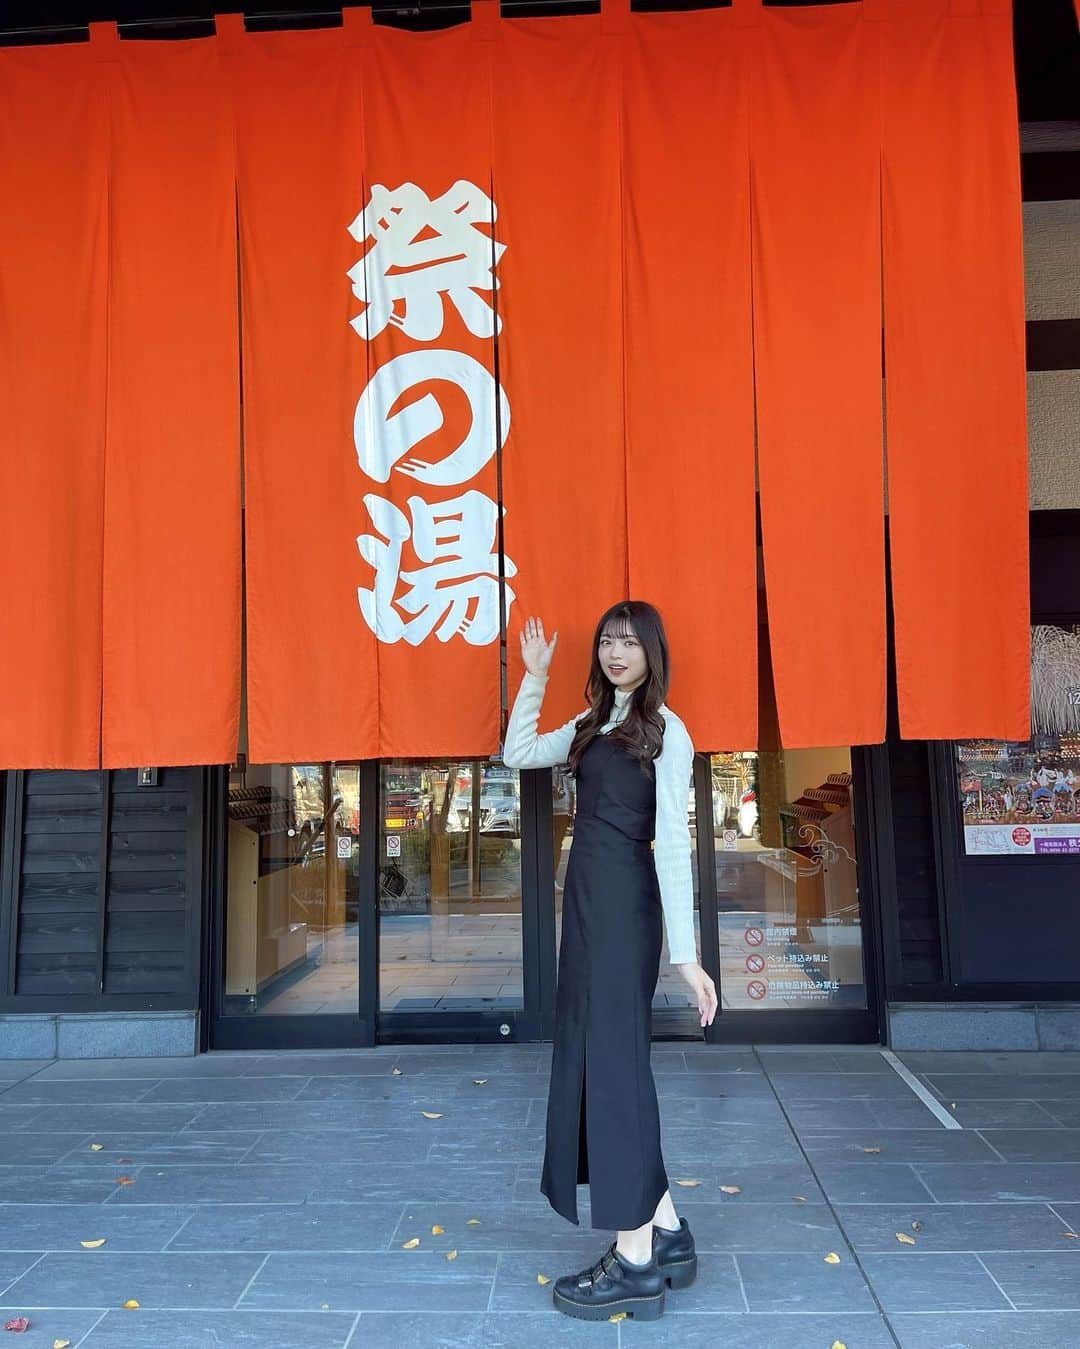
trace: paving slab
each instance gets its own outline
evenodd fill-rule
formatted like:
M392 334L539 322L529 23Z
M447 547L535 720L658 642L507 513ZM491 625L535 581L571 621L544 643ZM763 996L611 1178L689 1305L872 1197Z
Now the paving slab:
M870 1254L862 1257L862 1268L886 1314L895 1312L976 1311L1009 1308L1011 1304L977 1255L968 1253L920 1253L898 1252L894 1254Z
M559 1334L567 1336L567 1325L572 1323L572 1341L576 1349L617 1349L623 1326L604 1322L567 1321L550 1307L546 1312L456 1313L429 1311L361 1312L350 1349L400 1349L404 1346L431 1346L438 1349L550 1349L567 1341L556 1338Z
M400 1222L403 1205L393 1202L317 1204L313 1203L259 1205L205 1204L187 1210L188 1218L171 1236L166 1245L170 1251L204 1251L229 1250L249 1252L330 1251L345 1252L386 1251Z
M1068 1312L1039 1313L1008 1311L944 1315L922 1314L893 1314L889 1319L899 1338L901 1349L1025 1349L1028 1345L1042 1349L1077 1349L1076 1313Z
M82 1241L105 1239L109 1250L160 1251L186 1224L195 1210L188 1207L163 1205L130 1210L104 1204L26 1203L6 1203L0 1211L0 1248L9 1251L80 1251Z
M959 1099L948 1103L949 1113L966 1129L997 1128L1044 1129L1060 1129L1064 1126L1048 1106L1033 1100L1012 1100L1008 1101ZM1080 1125L1080 1106L1077 1110L1077 1124Z
M1070 1224L1049 1204L1019 1202L995 1205L989 1213L985 1205L956 1203L942 1204L928 1202L916 1205L838 1204L836 1213L848 1239L857 1252L901 1253L906 1247L897 1234L914 1238L917 1251L962 1252L1055 1250L1080 1245L1063 1236Z
M812 1254L742 1253L735 1258L750 1313L799 1313L875 1312L876 1304L862 1272L844 1253L838 1264L827 1263L823 1256L829 1252L816 1251Z
M22 1276L39 1260L43 1257L43 1252L35 1251L12 1251L8 1252L0 1252L0 1294Z
M1012 1304L1019 1310L1080 1310L1080 1253L1073 1251L1030 1251L1019 1254L986 1253L981 1255L982 1263Z
M946 1162L951 1163L993 1161L1001 1159L985 1137L973 1132L940 1129L910 1130L873 1127L859 1130L821 1132L809 1129L800 1130L801 1141L811 1162L822 1161L879 1166L897 1163Z
M356 1314L322 1311L316 1316L308 1312L292 1313L249 1311L182 1312L141 1309L137 1311L109 1311L99 1320L85 1339L78 1341L78 1349L197 1349L224 1345L231 1349L345 1349L356 1327Z
M621 1346L659 1346L663 1349L773 1349L828 1349L838 1340L848 1349L896 1349L896 1342L879 1315L870 1313L834 1312L825 1315L788 1315L758 1314L740 1315L710 1314L664 1316L658 1323L623 1322L619 1327Z
M34 1075L50 1066L53 1061L46 1059L29 1060L25 1059L0 1059L0 1088L6 1085Z
M28 1310L18 1305L13 1306L4 1298L4 1305L0 1305L0 1326L17 1317L26 1316L30 1323L28 1329L11 1342L20 1349L50 1349L56 1340L70 1340L73 1346L81 1346L89 1342L84 1338L102 1318L103 1313L96 1310L37 1308Z
M988 1128L981 1130L981 1137L1005 1162L1080 1162L1080 1128L1060 1127L1056 1129L1022 1129Z
M1062 1101L1080 1105L1080 1073L1008 1072L1003 1070L977 1074L932 1073L926 1076L927 1085L942 1101L953 1101L961 1099Z
M591 1227L587 1187L579 1188L579 1226L559 1218L539 1192L551 1046L396 1046L374 1050L207 1055L195 1060L7 1061L0 1087L0 1297L32 1319L23 1347L69 1337L76 1349L227 1345L285 1349L358 1349L359 1345L531 1346L560 1344L570 1330L576 1344L704 1346L732 1349L952 1349L1013 1349L1020 1343L1076 1349L1080 1256L1080 1117L1080 1055L906 1054L901 1058L944 1102L961 1128L946 1129L876 1050L833 1046L714 1047L659 1042L652 1053L672 1197L694 1227L700 1258L698 1281L671 1297L665 1318L651 1325L566 1322L551 1306L549 1279L593 1263L613 1234Z
M125 1300L136 1299L142 1307L199 1308L232 1308L264 1262L265 1256L239 1253L150 1253L101 1250L46 1254L5 1290L4 1298L28 1307L121 1308Z
M939 1202L1007 1203L1017 1201L1073 1202L1080 1201L1080 1163L976 1163L957 1165L921 1164L915 1168L920 1180Z
M371 1310L398 1311L404 1308L439 1312L488 1309L498 1256L487 1252L463 1252L450 1262L443 1251L416 1249L361 1254L319 1252L270 1255L242 1294L240 1306L264 1310L319 1312L325 1303L330 1310Z

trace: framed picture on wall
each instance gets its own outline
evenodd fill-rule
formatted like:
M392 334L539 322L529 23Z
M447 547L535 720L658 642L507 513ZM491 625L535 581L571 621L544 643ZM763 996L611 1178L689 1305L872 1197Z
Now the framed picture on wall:
M955 777L962 813L965 854L988 856L1044 855L1080 857L1080 624L1036 624L1031 629L1031 737L1025 741L968 740L955 742Z

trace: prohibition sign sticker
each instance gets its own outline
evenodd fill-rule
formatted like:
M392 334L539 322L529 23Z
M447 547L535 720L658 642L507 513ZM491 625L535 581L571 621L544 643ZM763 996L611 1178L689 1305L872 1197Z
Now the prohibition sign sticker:
M1031 834L1030 830L1022 826L1018 826L1012 830L1012 840L1017 846L1026 847L1031 841Z
M753 973L761 973L765 967L765 961L763 955L752 953L746 957L745 965L748 972Z
M760 946L764 940L764 934L761 928L755 927L748 927L745 931L744 936L746 943L751 946Z
M750 980L747 985L747 993L750 998L754 1000L760 1000L765 998L767 993L767 986L762 980Z

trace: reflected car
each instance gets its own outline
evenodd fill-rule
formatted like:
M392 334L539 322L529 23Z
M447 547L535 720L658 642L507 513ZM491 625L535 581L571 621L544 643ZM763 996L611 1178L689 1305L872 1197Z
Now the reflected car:
M405 790L387 790L384 794L384 826L387 830L398 831L414 829L422 827L425 817L424 803L420 792Z
M484 833L494 833L519 834L520 830L520 807L513 779L486 779L482 786L479 799L479 832ZM462 791L453 798L447 822L448 832L466 831L469 827L472 804L472 795L470 791Z

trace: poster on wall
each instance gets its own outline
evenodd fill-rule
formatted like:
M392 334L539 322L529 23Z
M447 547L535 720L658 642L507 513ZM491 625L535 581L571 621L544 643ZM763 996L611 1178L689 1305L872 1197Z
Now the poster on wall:
M1031 738L1026 741L969 740L956 742L956 776L963 817L965 850L968 855L1062 855L1080 858L1080 625L1050 625L1033 625L1031 645Z

